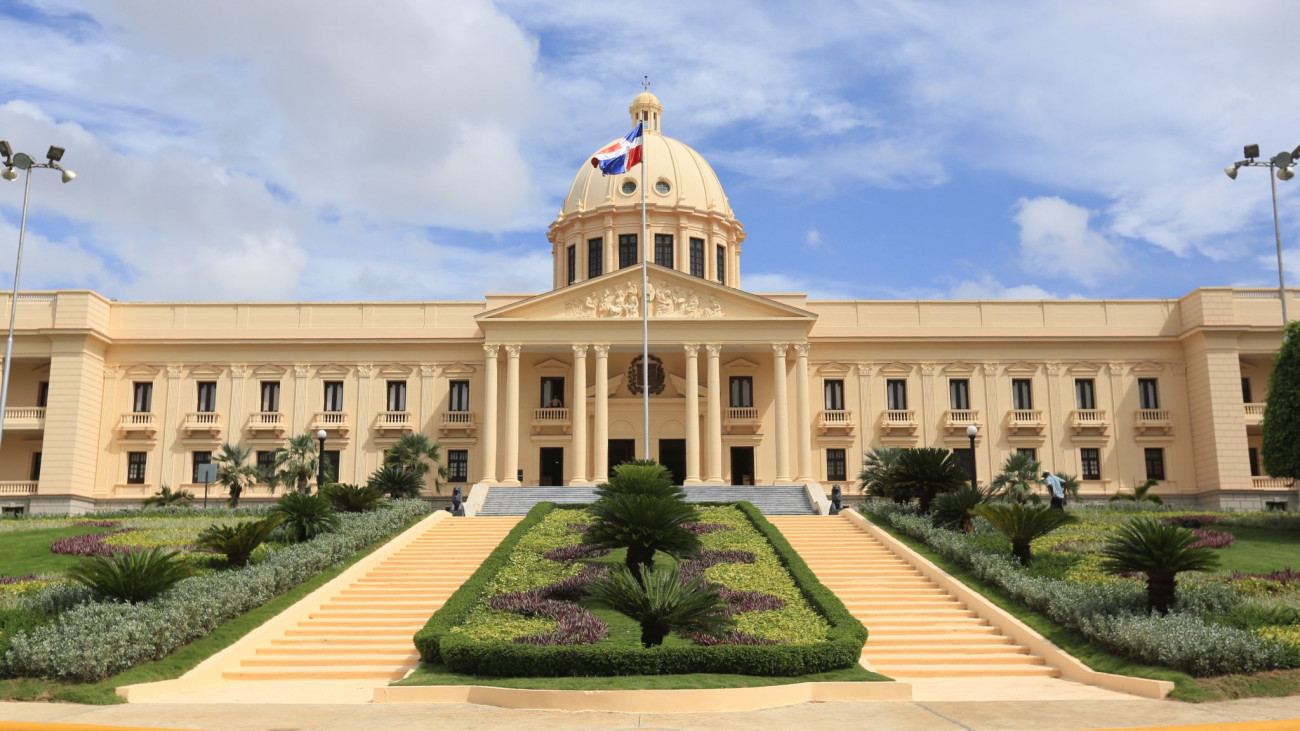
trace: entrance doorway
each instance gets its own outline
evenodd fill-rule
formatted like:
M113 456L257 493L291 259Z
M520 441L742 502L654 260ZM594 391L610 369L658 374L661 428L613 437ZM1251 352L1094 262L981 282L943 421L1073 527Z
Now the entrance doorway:
M562 447L541 447L539 463L540 465L539 486L559 486L564 484L564 462L563 455L564 451Z
M672 482L676 485L683 484L686 474L685 466L686 462L686 441L682 439L660 439L659 444L659 463L668 469L672 474Z
M755 480L754 473L754 447L730 447L732 485L753 485Z
M613 468L622 463L632 461L636 459L636 448L634 439L610 439L608 442L608 460L609 476L613 476Z

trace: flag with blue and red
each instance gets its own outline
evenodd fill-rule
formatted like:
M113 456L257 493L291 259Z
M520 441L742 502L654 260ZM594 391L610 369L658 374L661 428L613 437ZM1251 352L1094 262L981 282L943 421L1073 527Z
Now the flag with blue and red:
M625 173L634 166L641 162L642 156L643 130L643 123L639 122L635 128L625 137L615 141L606 147L598 151L591 160L591 164L600 170L605 175L612 175Z

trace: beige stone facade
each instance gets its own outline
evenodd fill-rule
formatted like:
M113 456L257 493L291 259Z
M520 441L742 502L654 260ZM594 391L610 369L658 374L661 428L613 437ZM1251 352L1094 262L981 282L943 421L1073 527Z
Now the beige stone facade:
M1083 495L1101 498L1156 477L1166 501L1253 508L1298 502L1293 485L1254 472L1268 378L1282 332L1276 291L1202 287L1177 300L1082 301L810 301L800 294L752 294L739 289L742 229L708 163L686 145L661 135L658 100L643 94L629 111L646 121L649 249L651 380L649 450L687 484L854 483L865 450L879 446L968 448L967 426L979 427L973 457L981 481L1017 449L1032 449L1045 468L1081 476ZM642 330L640 174L604 177L583 166L549 235L555 261L553 291L535 295L490 294L478 302L227 303L128 303L84 291L20 293L11 380L0 459L0 508L60 512L139 502L164 484L203 493L193 480L194 462L224 442L245 443L267 454L291 435L325 428L341 482L363 482L402 433L419 431L438 441L466 484L592 484L617 460L645 452L639 370ZM246 498L270 499L270 488L258 487Z

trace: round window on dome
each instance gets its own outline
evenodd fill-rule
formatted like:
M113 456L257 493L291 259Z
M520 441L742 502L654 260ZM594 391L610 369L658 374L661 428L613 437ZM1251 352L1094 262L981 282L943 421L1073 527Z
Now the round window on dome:
M666 195L670 192L671 188L670 184L664 180L656 181L655 188L656 192L662 195Z
M626 180L622 183L621 192L625 195L630 195L636 191L637 185L635 181L631 180Z

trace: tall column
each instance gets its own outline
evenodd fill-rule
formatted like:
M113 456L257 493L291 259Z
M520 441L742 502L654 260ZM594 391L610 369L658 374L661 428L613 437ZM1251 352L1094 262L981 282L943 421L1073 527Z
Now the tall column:
M789 465L788 461L789 453L788 399L787 386L787 355L788 345L784 343L772 344L774 356L775 418L776 483L790 483Z
M794 344L796 355L796 393L797 405L796 422L798 450L798 473L796 480L800 482L813 482L811 437L808 354L810 347L808 343Z
M359 435L365 435L372 422L369 403L372 387L373 364L362 363L357 365L358 384L357 391L357 406L353 424ZM364 445L365 436L360 436L359 442L349 455L353 464L352 481L359 481L369 473L369 466L365 464L367 454ZM345 470L341 458L339 472L335 477L336 481L343 482L346 477L342 474ZM348 443L344 442L340 450L346 450ZM382 408L387 409L386 400Z
M483 422L483 482L493 483L497 482L497 459L496 450L497 442L498 360L499 344L483 345L485 353L485 402Z
M1012 403L1002 404L998 399L997 378L1000 365L996 360L982 363L983 372L985 377L985 405L984 440L987 463L986 474L992 475L999 465L1000 461L997 457L996 446L1000 440L999 428L1005 423L1006 410L1002 406L1010 407Z
M593 468L591 479L596 484L605 482L608 478L608 366L609 345L594 345L593 350L596 357L595 384L594 398L595 402L593 452Z
M1066 471L1062 466L1070 463L1061 456L1063 448L1059 425L1065 423L1064 419L1069 413L1069 399L1062 403L1061 362L1046 362L1046 368L1048 387L1048 414L1045 421L1049 424L1046 454L1040 455L1039 462L1055 474ZM1112 424L1116 423L1117 414L1112 407L1111 416Z
M505 425L506 432L505 459L502 483L506 485L519 485L518 473L519 457L519 359L521 345L505 345L508 357L507 366Z
M416 420L415 424L417 433L426 433L426 427L430 427L430 431L434 434L438 434L438 424L436 420L430 425L430 418L436 414L434 399L442 392L436 389L434 384L439 370L437 364L421 364L419 368L420 374L420 391L414 417Z
M146 474L146 482L156 487L161 483L176 484L192 482L192 474L187 474L185 467L185 454L174 449L178 424L185 419L184 405L180 401L181 380L185 369L182 365L170 365L166 366L168 377L164 411L160 414L155 412L160 431L161 455L156 481ZM158 402L155 398L152 406L157 407Z
M921 362L920 369L922 386L921 391L922 403L921 420L921 428L922 444L928 445L934 443L934 433L936 429L935 417L940 413L934 406L934 380L935 362Z
M707 405L708 457L706 482L712 484L723 484L722 469L721 410L720 359L721 346L716 344L706 344L708 359L707 374L708 400Z
M586 361L587 345L572 345L574 356L572 410L573 419L572 435L572 474L570 484L578 485L587 484L588 451L586 381Z
M1114 431L1118 432L1119 399L1124 392L1123 387L1128 364L1122 361L1113 361L1108 363L1112 402L1112 423L1116 425ZM1108 479L1108 472L1115 477L1114 484L1117 491L1123 487L1122 479L1124 475L1124 444L1125 440L1116 438L1114 442L1114 460L1108 460L1104 447L1101 451L1103 466L1102 477ZM1246 454L1250 454L1248 445L1241 451ZM1239 375L1236 380L1236 384L1240 384ZM1241 403L1239 397L1235 403Z
M239 434L244 425L243 399L245 387L245 379L247 368L246 364L230 364L230 408L228 414L228 422L225 426L228 434Z
M101 345L88 337L80 338L66 336L53 338L49 374L50 388L46 412L47 416L43 442L43 463L39 483L40 494L90 496L94 491L98 462L101 458L101 404L113 401L103 397L107 377ZM32 512L67 512L66 503L61 503L49 508L33 505ZM120 474L116 481L124 481L126 468L125 457L121 457Z
M686 430L686 473L684 484L691 485L701 484L700 473L700 448L699 411L698 344L684 344L686 356L686 408L685 412Z
M289 434L295 436L304 432L307 428L307 382L310 371L310 366L306 364L294 364L294 409L292 414Z

